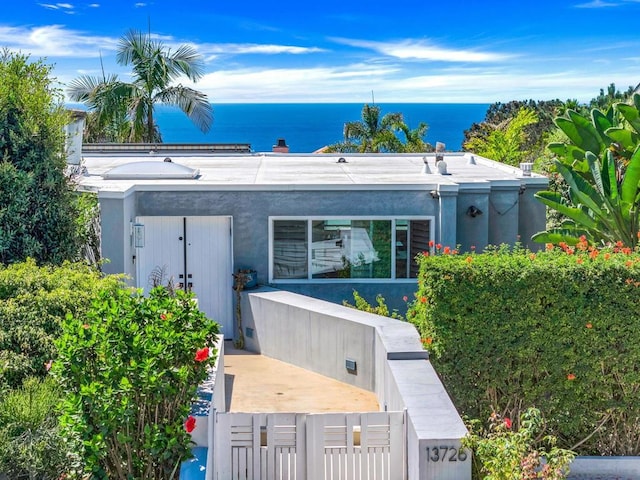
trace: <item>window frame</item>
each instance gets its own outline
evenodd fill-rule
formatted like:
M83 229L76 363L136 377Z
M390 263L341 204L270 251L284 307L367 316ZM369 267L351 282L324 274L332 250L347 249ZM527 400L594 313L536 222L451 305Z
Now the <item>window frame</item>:
M380 215L369 216L363 215L354 216L336 215L322 215L320 216L269 216L268 229L268 241L269 283L276 284L311 284L316 283L320 284L335 283L387 283L391 282L406 283L415 283L417 279L410 277L396 278L396 221L429 221L429 241L434 241L434 235L435 215L402 215L398 216ZM325 221L328 220L352 220L391 221L391 278L312 278L312 249L310 245L312 239L313 221ZM306 221L307 251L307 278L290 279L274 278L274 225L275 221Z

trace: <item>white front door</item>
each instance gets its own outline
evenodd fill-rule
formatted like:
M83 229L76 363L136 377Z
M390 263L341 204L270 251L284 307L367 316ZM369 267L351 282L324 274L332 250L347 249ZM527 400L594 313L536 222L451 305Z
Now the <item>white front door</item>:
M136 248L136 268L137 286L147 292L152 284L152 277L159 277L158 272L164 273L161 283L173 282L175 287L191 291L196 295L199 307L207 316L220 324L221 330L225 337L230 338L234 337L232 308L233 280L231 228L231 217L196 216L182 217L157 217L145 216L136 218L136 225L143 225L144 233L144 245Z

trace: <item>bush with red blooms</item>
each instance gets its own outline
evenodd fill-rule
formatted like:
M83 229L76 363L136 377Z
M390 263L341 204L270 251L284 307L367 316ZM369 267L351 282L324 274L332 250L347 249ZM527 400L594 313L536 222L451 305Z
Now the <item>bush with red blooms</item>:
M416 325L427 349L432 353L431 360L459 411L470 418L487 418L492 411L498 411L515 420L527 405L538 407L546 419L548 432L557 437L561 446L575 450L581 455L640 455L640 403L638 399L640 384L640 252L617 242L599 248L583 237L574 244L547 245L544 250L535 252L516 247L492 247L481 253L454 254L455 250L436 245L434 250L419 255L420 271L415 299L406 318Z
M53 363L52 371L59 380L66 394L62 409L61 424L66 435L75 441L78 457L84 460L83 472L96 479L141 480L160 480L176 478L181 462L190 456L191 434L195 427L195 418L189 415L191 403L195 396L198 385L206 378L217 353L213 347L219 326L199 311L191 296L181 291L171 294L165 287L155 287L147 297L127 289L105 292L94 302L86 315L79 317L68 316L63 325L63 334L57 343L59 356Z
M483 428L478 421L468 423L470 432L463 441L463 445L473 451L473 478L477 480L481 479L504 480L562 480L566 478L569 464L576 455L571 451L558 448L556 438L552 436L544 436L544 422L539 410L530 407L520 415L517 428L509 417L504 417L494 412L490 416L488 426Z

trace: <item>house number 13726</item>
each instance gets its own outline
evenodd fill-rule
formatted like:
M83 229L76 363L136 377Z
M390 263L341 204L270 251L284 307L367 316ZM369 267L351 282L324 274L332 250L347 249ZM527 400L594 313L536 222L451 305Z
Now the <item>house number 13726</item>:
M427 447L427 460L430 462L455 462L459 461L464 462L468 458L465 449L452 446L440 446L438 447Z

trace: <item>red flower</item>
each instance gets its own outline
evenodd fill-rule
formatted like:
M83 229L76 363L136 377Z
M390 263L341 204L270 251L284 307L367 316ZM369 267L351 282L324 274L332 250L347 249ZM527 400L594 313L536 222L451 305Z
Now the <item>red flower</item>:
M449 254L451 251L451 250L449 246L445 246L444 249L443 253L445 254Z
M195 361L200 362L206 361L209 357L209 347L203 347L205 348L198 349L196 352L195 357Z
M436 245L436 249L440 250L442 247L443 246L439 243L437 244Z
M161 314L160 315L160 319L163 320L167 320L167 315L163 313Z
M434 240L430 240L428 244L431 249L433 247L435 243Z
M406 302L408 301L408 297L406 296L407 295L403 296L403 301Z
M191 414L184 423L184 427L187 432L190 433L195 429L196 423L196 419Z
M425 297L421 297L421 301L422 303L426 303L427 302L427 298Z
M473 251L477 250L476 249L476 247L477 246L474 245L470 246L470 249Z
M504 424L507 429L511 429L512 425L512 422L510 418L506 417L504 419Z
M576 379L576 375L572 373L569 373L567 376L567 380L572 381Z

